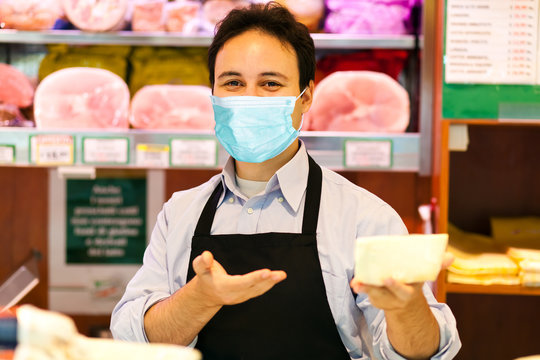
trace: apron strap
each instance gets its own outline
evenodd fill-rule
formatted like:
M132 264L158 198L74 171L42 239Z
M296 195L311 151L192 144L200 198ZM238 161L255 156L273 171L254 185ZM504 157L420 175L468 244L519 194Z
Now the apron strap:
M308 180L306 190L305 202L302 229L302 234L316 234L320 204L322 184L322 171L319 165L308 155L309 167ZM223 183L220 181L209 198L199 218L194 234L196 236L210 236L211 229L219 200L223 191Z
M219 199L223 191L223 185L221 179L217 186L214 190L207 202L202 212L197 224L194 234L196 236L209 236L211 232L211 229L215 215Z
M309 167L308 179L305 198L304 212L302 230L302 234L316 234L320 205L322 185L322 171L319 165L308 155Z

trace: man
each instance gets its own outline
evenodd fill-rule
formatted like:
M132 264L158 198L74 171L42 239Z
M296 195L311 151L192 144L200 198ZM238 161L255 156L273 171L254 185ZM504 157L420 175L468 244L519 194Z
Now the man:
M404 284L388 279L384 287L365 286L352 279L354 267L353 251L355 239L361 235L406 234L406 228L396 212L381 200L329 170L320 168L307 154L304 144L297 139L303 115L312 103L315 66L314 45L307 29L296 21L286 9L271 3L233 11L222 22L209 50L209 66L218 139L231 155L222 173L201 186L174 194L160 213L140 270L128 285L125 295L113 312L111 327L114 337L134 341L164 342L198 347L206 359L420 359L424 358L451 359L460 346L453 316L446 305L437 303L427 286L420 284Z

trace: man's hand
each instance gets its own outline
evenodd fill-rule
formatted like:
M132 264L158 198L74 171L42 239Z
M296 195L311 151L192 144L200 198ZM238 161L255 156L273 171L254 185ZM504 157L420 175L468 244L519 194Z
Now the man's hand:
M263 294L272 288L273 286L286 278L286 273L283 271L272 271L268 269L257 270L244 275L229 275L221 265L213 257L209 251L206 251L194 259L193 266L196 276L192 279L196 281L196 288L202 294L201 299L209 306L217 306L238 304Z

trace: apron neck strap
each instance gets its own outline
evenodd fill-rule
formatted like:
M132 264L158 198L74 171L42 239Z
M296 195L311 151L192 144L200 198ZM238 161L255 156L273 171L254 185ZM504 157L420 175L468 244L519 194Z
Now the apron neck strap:
M319 165L308 155L309 169L305 200L303 221L302 230L302 234L315 235L317 228L321 194L322 184L322 171ZM194 235L197 236L210 236L211 229L219 200L223 191L223 183L220 181L205 205L197 224Z

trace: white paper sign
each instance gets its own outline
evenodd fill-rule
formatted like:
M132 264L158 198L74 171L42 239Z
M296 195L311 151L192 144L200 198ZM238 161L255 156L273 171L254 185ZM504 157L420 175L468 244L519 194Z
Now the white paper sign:
M217 166L217 144L216 140L210 139L173 139L171 142L171 166L188 167L192 166L199 167L213 167Z
M538 18L539 0L522 0L504 1L482 0L447 0L447 7L445 74L445 82L450 83L522 84L533 84L537 81L538 63Z
M392 142L389 140L375 140L371 141L353 140L349 140L345 142L345 167L350 168L370 168L374 167L381 168L388 168L392 166Z
M169 167L169 145L153 144L138 144L136 150L136 160L137 166L144 167Z
M15 160L15 151L14 146L8 145L0 145L0 164L9 164L14 162Z
M74 143L72 135L52 135L44 134L42 135L32 136L30 145L31 147L31 162L40 165L71 165L74 161Z
M126 164L129 162L129 142L128 138L83 138L83 163Z

